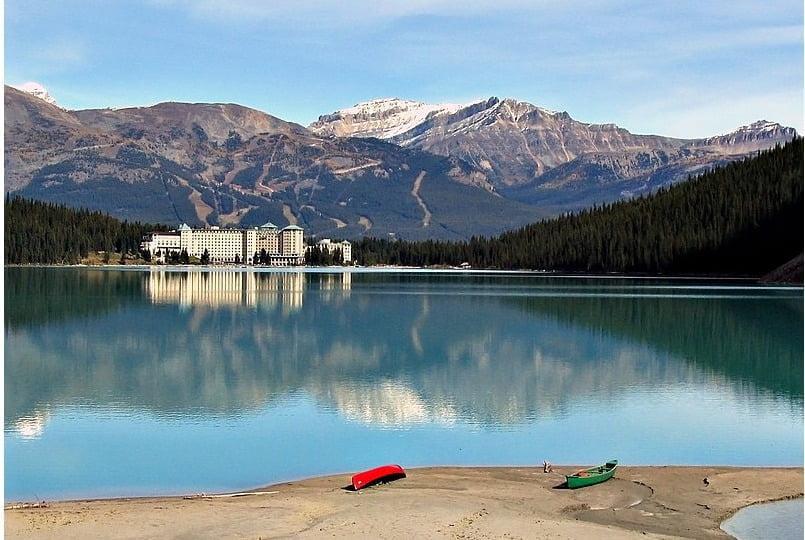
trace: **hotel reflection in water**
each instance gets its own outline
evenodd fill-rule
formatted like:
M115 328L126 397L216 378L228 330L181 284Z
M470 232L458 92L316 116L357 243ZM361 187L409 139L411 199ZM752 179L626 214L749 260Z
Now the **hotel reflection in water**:
M279 306L287 313L299 310L303 304L303 297L306 287L315 286L327 297L335 293L339 296L348 295L351 288L351 273L347 272L330 274L307 274L303 271L264 272L240 271L178 271L152 270L144 282L145 293L153 304L175 304L185 309L198 306L213 307L238 306L261 307L274 307Z

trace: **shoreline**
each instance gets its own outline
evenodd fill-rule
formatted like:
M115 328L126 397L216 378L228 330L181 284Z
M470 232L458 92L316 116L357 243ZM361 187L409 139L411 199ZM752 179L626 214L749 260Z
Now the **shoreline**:
M44 502L49 504L103 502L108 501L128 501L139 500L184 499L201 495L212 497L229 496L236 493L244 493L248 494L287 485L295 485L327 479L343 477L348 482L352 475L359 471L345 471L295 477L266 484L260 484L237 488L189 493L168 491L161 493L148 493L144 494L55 498L39 500L24 499L10 500L6 498L4 508L16 504L28 505ZM734 471L753 471L780 470L803 471L803 484L805 488L805 466L795 465L691 465L670 463L659 465L654 464L644 465L619 465L618 471L629 469L676 469ZM459 464L427 465L404 467L409 474L417 471L448 470L514 470L527 469L542 470L542 466L532 465L515 465L509 464L497 465L475 464L464 465ZM555 471L572 472L591 466L591 464L573 465L551 463ZM787 498L756 502L752 504L759 504L787 499Z
M363 266L313 266L309 265L278 267L242 265L208 265L190 264L184 265L122 264L4 264L4 268L73 268L125 270L207 271L276 272L303 272L307 271L322 272L351 272L355 273L410 272L507 275L521 275L563 278L626 279L701 281L749 282L761 287L783 286L789 288L804 288L803 284L787 282L770 282L762 281L762 276L689 274L661 274L579 273L526 269L493 269L449 267L424 267L385 265Z
M70 500L48 503L46 507L5 509L5 533L8 538L135 538L151 536L225 537L324 536L390 537L407 536L452 537L544 537L560 534L571 537L630 538L666 538L670 536L697 538L727 537L719 525L745 506L802 497L803 471L801 467L653 466L619 467L614 479L602 484L577 490L559 489L564 475L580 468L572 466L554 466L554 473L543 473L541 467L428 467L408 469L408 478L357 492L344 491L350 477L349 473L274 484L236 493Z

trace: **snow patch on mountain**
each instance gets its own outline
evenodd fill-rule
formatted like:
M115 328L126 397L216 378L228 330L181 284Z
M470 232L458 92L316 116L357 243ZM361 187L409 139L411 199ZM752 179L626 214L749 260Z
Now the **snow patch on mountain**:
M522 122L528 114L537 112L540 116L558 121L570 119L566 112L559 112L510 99L492 97L462 104L450 103L434 104L396 98L385 98L368 101L322 116L308 127L318 134L337 136L366 137L377 137L405 146L415 145L439 132L439 136L452 136L469 133L497 121L507 121L524 130L526 121Z
M754 132L758 133L769 132L773 132L782 129L783 127L780 123L764 120L759 120L752 123L752 124L741 126L735 132Z
M771 147L773 144L785 142L797 136L797 132L794 128L782 126L778 123L765 120L760 120L750 124L741 126L732 132L717 136L693 141L691 146L702 147L715 147L730 154L751 152Z
M45 87L40 83L33 81L29 81L18 85L11 85L12 87L32 95L54 106L59 106L55 99L51 96Z
M312 131L321 134L341 136L370 137L389 139L409 131L433 116L453 114L471 104L459 104L449 103L433 104L396 98L382 98L360 103L350 107L336 111L332 114L320 116L318 121L309 126Z

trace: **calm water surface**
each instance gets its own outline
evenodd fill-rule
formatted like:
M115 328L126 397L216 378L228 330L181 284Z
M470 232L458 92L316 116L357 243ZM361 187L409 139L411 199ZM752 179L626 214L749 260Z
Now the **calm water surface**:
M803 524L803 498L791 500L750 506L741 510L722 524L722 529L738 540L764 540L768 539L783 540L801 540L805 531Z
M58 268L10 268L5 270L5 496L12 500L176 493L238 489L315 475L358 470L388 462L409 466L451 464L596 463L614 457L627 464L803 465L803 289L749 286L739 282L670 281L414 272L146 271Z

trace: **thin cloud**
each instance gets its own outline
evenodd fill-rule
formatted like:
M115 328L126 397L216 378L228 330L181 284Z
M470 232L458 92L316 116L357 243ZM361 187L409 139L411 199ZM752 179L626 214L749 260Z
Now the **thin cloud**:
M510 97L568 112L578 120L593 122L615 122L635 131L691 136L733 129L737 124L765 117L800 128L802 105L802 3L788 0L766 4L750 0L670 0L655 2L628 0L464 0L388 0L135 0L129 3L75 0L53 3L31 0L7 5L6 76L14 80L44 80L71 106L105 106L123 103L142 104L156 100L233 101L259 108L285 119L305 123L326 112L367 99L390 95L431 102L462 101L461 96ZM724 104L737 103L732 114Z
M759 120L775 121L803 132L803 110L802 101L803 95L801 90L785 90L753 94L737 93L727 96L717 91L703 92L699 89L687 89L676 90L673 96L652 102L642 104L624 115L624 127L635 125L645 126L649 129L640 131L684 138L712 136L731 132L738 127Z
M803 41L803 27L799 25L783 25L779 26L764 26L708 33L696 37L678 38L671 44L670 49L675 54L694 54L706 51L711 51L725 49L740 49L744 48L801 45Z
M31 54L32 60L55 67L66 68L84 65L88 59L88 48L83 41L73 38L62 38L46 43Z
M496 0L466 0L460 3L453 0L393 0L379 2L375 0L308 0L304 1L286 0L267 1L257 0L147 0L150 4L163 7L184 9L194 15L217 21L273 21L303 20L314 25L333 26L346 23L361 24L404 17L427 15L476 15L506 11L554 11L558 5L561 12L576 6L596 6L595 2L587 0L568 0L562 4L545 0Z

